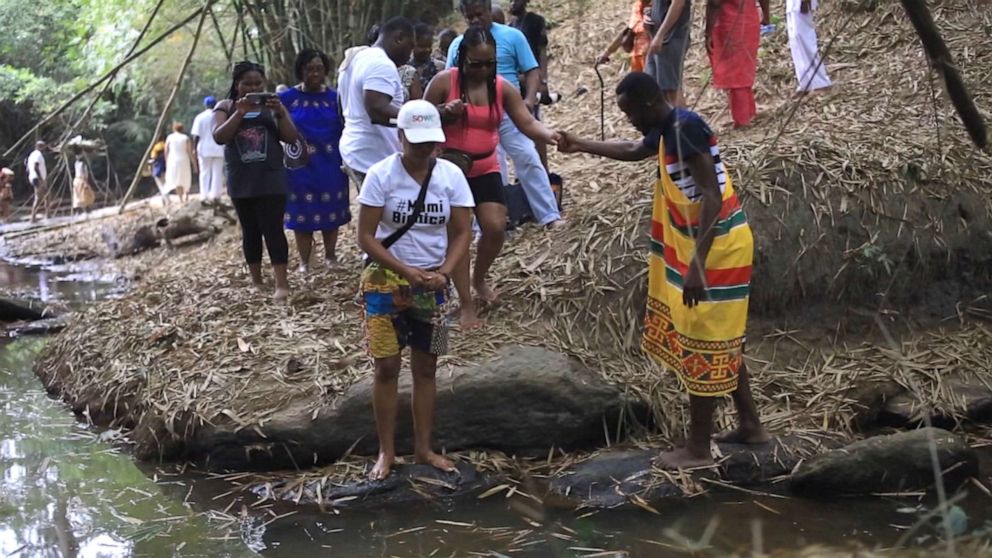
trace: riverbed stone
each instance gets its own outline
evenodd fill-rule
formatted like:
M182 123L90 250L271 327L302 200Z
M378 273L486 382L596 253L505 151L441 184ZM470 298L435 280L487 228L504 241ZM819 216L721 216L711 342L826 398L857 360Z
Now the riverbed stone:
M721 489L721 484L745 487L763 485L788 474L807 456L838 446L836 438L824 435L816 436L789 435L774 438L767 443L758 445L718 444L719 458L715 467L698 469L685 474L660 470L652 466L659 450L633 450L604 452L576 465L549 481L547 502L562 506L580 506L598 508L611 508L640 506L668 498L683 497L701 489Z
M12 336L26 336L55 334L65 329L68 325L72 317L72 314L64 314L57 317L38 320L26 323L13 328L9 331Z
M943 379L945 397L940 400L940 409L932 409L930 419L932 423L952 425L965 421L986 422L992 419L992 389L985 379L977 377L967 378L960 374ZM886 401L884 416L889 422L899 426L910 425L921 425L924 421L925 404L908 391Z
M805 462L789 480L789 489L800 495L829 497L839 494L855 495L923 490L932 486L935 479L931 458L931 442L935 445L939 464L945 486L952 489L970 477L978 474L978 455L960 436L935 428L927 428L914 431L874 437L851 444L841 449L819 455Z
M647 402L628 396L576 360L559 353L536 347L514 346L502 348L492 360L475 366L463 366L439 373L437 380L437 406L434 436L436 447L453 451L465 449L492 449L519 456L546 455L551 448L570 450L593 449L606 445L605 432L616 433L619 424L633 424L649 415ZM189 457L205 460L209 467L269 469L334 461L346 454L374 456L378 447L371 401L373 377L357 382L331 404L315 413L304 404L285 410L258 428L239 428L235 425L201 428L188 443ZM407 454L413 451L409 401L412 384L409 372L401 374L396 440L398 453Z
M252 489L255 494L262 497L275 497L297 503L322 505L337 508L367 507L377 509L387 505L464 497L479 493L496 485L496 477L480 473L470 464L458 461L454 472L445 472L428 465L416 464L398 464L386 479L380 481L360 480L337 482L319 479L298 483L292 481L258 485Z

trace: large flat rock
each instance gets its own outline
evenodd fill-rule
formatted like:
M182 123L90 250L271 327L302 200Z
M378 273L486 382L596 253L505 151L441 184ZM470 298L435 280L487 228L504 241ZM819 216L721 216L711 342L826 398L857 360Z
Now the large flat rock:
M681 474L665 472L654 467L653 462L658 453L655 449L603 453L579 464L550 480L548 492L551 500L560 504L602 508L613 508L636 505L686 495L687 481ZM761 485L788 474L806 457L838 445L828 437L783 436L761 445L719 444L718 449L723 456L715 467L693 471L688 475L693 483L700 482L707 488L719 488L719 483L746 486ZM717 482L707 483L701 479L709 479Z
M978 474L978 455L960 436L935 428L927 428L914 431L874 437L853 443L841 449L819 455L805 462L789 481L790 489L796 493L811 496L831 496L839 494L870 494L922 490L932 486L936 478L933 464L934 452L945 486L954 488L968 478Z
M518 455L546 455L551 447L568 450L593 449L604 445L604 422L609 432L615 432L623 412L646 418L648 411L647 403L632 399L575 360L564 355L539 348L517 346L504 348L492 361L480 365L454 368L450 373L441 373L437 380L436 447L454 451L464 449L492 449ZM378 448L371 402L373 380L370 376L350 388L331 405L315 414L305 409L287 409L258 428L237 428L235 424L200 428L187 442L187 457L205 460L211 468L274 469L330 462L344 455L374 455ZM396 449L401 453L412 453L412 426L410 418L409 398L412 386L408 370L401 374ZM623 423L632 423L629 414Z

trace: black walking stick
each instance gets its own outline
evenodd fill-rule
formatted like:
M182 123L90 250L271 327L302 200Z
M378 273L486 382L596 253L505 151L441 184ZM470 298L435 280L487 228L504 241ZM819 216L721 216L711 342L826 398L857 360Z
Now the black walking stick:
M600 64L597 62L594 66L594 70L598 78L600 85L600 101L601 108L600 112L601 128L601 141L605 141L605 83L601 74L598 68Z

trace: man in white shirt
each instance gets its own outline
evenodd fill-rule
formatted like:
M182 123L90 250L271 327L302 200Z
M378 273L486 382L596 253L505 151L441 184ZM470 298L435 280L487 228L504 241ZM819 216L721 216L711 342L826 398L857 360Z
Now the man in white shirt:
M35 150L31 152L27 160L28 174L28 179L34 190L34 197L30 221L33 223L37 221L37 213L40 205L44 204L44 216L48 218L50 204L47 193L47 165L44 157L44 153L47 149L47 144L43 141L37 141Z
M191 132L199 166L199 183L201 198L205 200L215 200L220 198L224 189L224 148L216 143L213 138L213 110L217 100L212 96L207 96L204 100L205 109L195 117Z
M405 98L397 67L409 61L415 42L414 26L407 18L398 17L389 20L381 27L377 40L371 47L353 49L339 68L339 90L345 123L339 147L346 171L359 189L370 167L402 149L394 123Z

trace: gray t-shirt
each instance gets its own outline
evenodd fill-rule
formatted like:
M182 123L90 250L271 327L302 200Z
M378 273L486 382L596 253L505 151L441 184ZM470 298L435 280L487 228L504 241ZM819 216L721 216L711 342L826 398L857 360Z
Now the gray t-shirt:
M691 22L691 4L690 0L686 0L679 18L669 37L665 37L665 43L673 36L683 36L689 31ZM668 13L672 4L672 0L654 0L652 6L651 17L655 30L659 29Z

